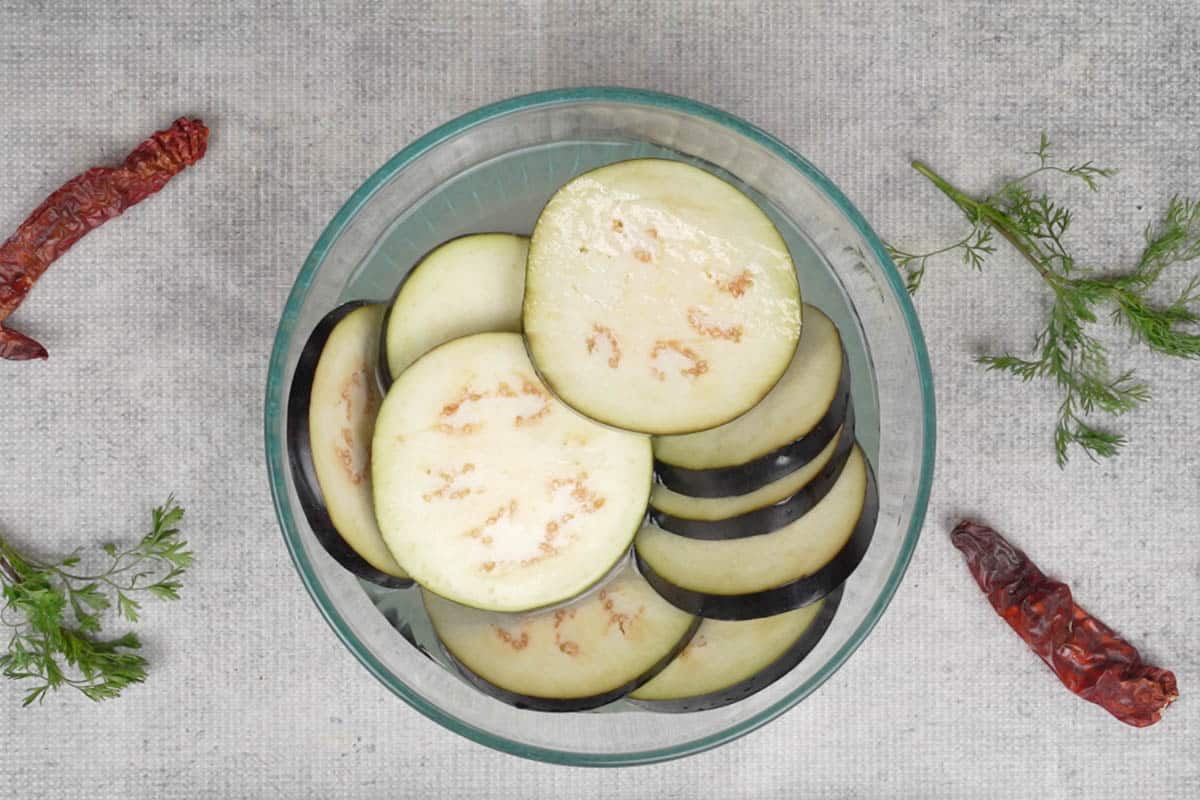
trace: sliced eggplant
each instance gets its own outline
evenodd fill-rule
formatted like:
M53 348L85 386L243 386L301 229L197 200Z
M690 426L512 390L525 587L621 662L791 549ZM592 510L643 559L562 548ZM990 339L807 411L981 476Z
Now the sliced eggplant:
M643 527L635 541L636 560L643 575L668 601L689 612L716 619L741 620L773 615L812 603L831 593L849 577L864 555L872 537L878 513L878 498L873 472L858 446L854 448L835 487L807 513L786 527L763 535L719 541L691 539L651 526Z
M428 253L403 281L388 311L385 323L385 348L381 354L384 364L381 373L385 386L424 353L447 341L480 332L520 332L528 238L512 234L490 233L463 236L446 242Z
M847 418L837 434L818 455L801 467L779 479L764 485L748 493L723 495L715 497L698 497L677 492L656 481L652 491L650 503L653 511L681 518L701 520L719 520L761 509L790 497L805 486L825 467L847 437L854 442L853 407L848 410Z
M734 703L768 687L795 668L817 644L830 625L842 593L840 588L822 600L804 607L770 617L741 621L704 620L688 644L665 669L630 695L641 707L662 712L687 712L709 710Z
M656 496L662 501L665 490L660 492L657 485L651 495L650 520L660 528L690 538L714 540L737 538L769 533L794 522L820 502L837 482L854 444L853 417L850 413L839 433L819 455L802 468L759 490L768 496L778 484L795 485L797 475L808 479L800 484L790 496L778 502L751 507L746 494L727 498L694 498L689 506L684 495L673 494L668 504L675 501L679 514L669 514L655 506Z
M644 515L650 489L652 460L648 436L606 427L577 414L554 397L532 369L520 334L486 333L461 338L435 348L401 373L383 400L373 439L374 506L384 540L399 564L425 588L464 605L495 611L526 611L568 600L598 581L625 553Z
M426 590L423 594L428 614L447 654L469 682L488 694L517 707L545 711L579 711L604 705L627 694L664 669L686 644L699 624L699 619L665 602L628 563L614 578L599 589L561 608L523 615L495 613L461 606Z
M659 436L654 439L657 476L664 485L681 493L699 497L713 497L750 492L784 476L814 459L826 446L843 423L850 400L850 375L839 333L830 319L815 307L805 306L804 334L786 373L761 403L737 419L713 429L681 436Z
M364 579L385 587L398 588L413 583L386 548L374 517L370 471L370 444L380 397L373 373L384 306L359 301L342 305L325 316L312 332L300 355L290 388L287 419L288 453L298 498L315 536L327 552L346 569Z
M768 217L746 195L716 176L690 165L656 158L619 162L582 174L558 190L540 214L531 237L522 320L533 362L548 385L570 406L593 418L619 428L659 434L704 430L738 417L762 399L787 369L800 337L801 305L796 274L785 242Z

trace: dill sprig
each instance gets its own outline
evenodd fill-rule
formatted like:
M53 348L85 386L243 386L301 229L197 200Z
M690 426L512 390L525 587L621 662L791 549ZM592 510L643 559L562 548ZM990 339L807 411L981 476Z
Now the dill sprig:
M45 562L23 555L0 536L0 586L4 603L0 608L0 627L11 631L7 652L0 656L0 673L9 678L34 682L24 699L25 706L42 700L49 691L71 686L96 701L118 696L126 686L145 680L147 661L136 652L142 644L132 632L115 638L100 638L102 613L115 605L118 614L129 622L138 621L142 597L151 596L173 601L179 597L180 579L191 564L193 555L177 529L185 513L170 496L164 504L152 511L152 529L135 544L123 550L111 543L102 546L106 567L93 573L80 572L81 557L79 549L57 562Z
M967 235L951 245L926 253L912 253L888 244L890 256L907 275L909 292L917 292L931 257L961 249L964 264L979 270L992 252L992 233L1002 236L1029 262L1053 293L1053 304L1027 358L1009 353L982 356L977 360L991 370L1006 372L1024 381L1051 379L1063 392L1054 433L1056 460L1061 467L1067 463L1071 446L1078 446L1091 458L1114 456L1125 442L1125 437L1088 421L1095 411L1119 417L1150 398L1150 389L1136 379L1132 369L1113 373L1105 346L1087 331L1098 320L1101 309L1108 308L1111 321L1128 329L1135 340L1164 355L1191 359L1200 355L1200 275L1194 276L1170 301L1158 302L1149 295L1166 268L1200 258L1200 200L1172 197L1160 222L1145 229L1145 246L1135 267L1122 271L1102 270L1077 262L1065 240L1073 219L1071 211L1030 186L1032 179L1049 174L1080 181L1093 191L1116 171L1087 162L1063 166L1053 163L1050 141L1043 132L1038 148L1031 153L1038 165L981 200L960 191L920 160L911 165L958 205L972 226Z

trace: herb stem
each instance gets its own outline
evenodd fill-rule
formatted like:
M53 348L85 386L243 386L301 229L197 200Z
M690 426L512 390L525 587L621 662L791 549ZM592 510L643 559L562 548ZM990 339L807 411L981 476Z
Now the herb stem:
M990 242L998 233L1035 269L1053 295L1044 326L1035 337L1029 357L1006 353L976 357L986 369L1004 371L1026 382L1036 379L1052 380L1062 393L1054 439L1057 463L1065 466L1070 445L1078 445L1090 458L1114 456L1126 440L1123 436L1088 422L1094 411L1119 417L1150 398L1149 388L1135 379L1131 370L1114 374L1109 368L1107 349L1090 331L1101 306L1110 304L1112 321L1127 326L1134 338L1157 352L1183 358L1200 359L1200 275L1195 275L1174 298L1165 304L1150 295L1153 286L1167 266L1200 260L1200 199L1172 197L1160 222L1147 228L1143 253L1132 270L1104 271L1076 262L1065 237L1073 219L1071 210L1028 184L1041 175L1063 176L1084 184L1093 191L1116 171L1087 161L1061 166L1052 162L1050 141L1044 132L1033 155L1038 166L976 198L958 188L923 161L913 160L910 165L957 206L971 224L970 233L950 246L929 252L913 252L888 244L887 249L896 266L905 272L909 293L919 290L930 257L960 250L963 265L979 270L993 248Z
M916 171L925 177L963 210L971 221L986 219L1034 268L1049 285L1057 287L1056 276L1039 260L1037 248L1021 233L1008 215L988 204L974 199L950 183L922 161L915 160L910 163Z
M12 552L11 548L4 539L0 536L0 570L9 583L14 585L21 582L21 576L8 557Z

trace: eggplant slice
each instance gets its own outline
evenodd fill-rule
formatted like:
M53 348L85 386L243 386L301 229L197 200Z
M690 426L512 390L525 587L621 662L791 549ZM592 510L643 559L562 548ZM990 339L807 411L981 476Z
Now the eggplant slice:
M532 614L503 614L464 607L427 591L423 592L426 609L447 654L464 677L482 691L512 706L542 711L576 711L594 708L617 700L655 676L684 648L701 621L664 601L628 563L607 584L568 605Z
M651 526L643 527L634 541L637 564L643 575L666 599L686 611L711 618L727 620L753 619L780 613L820 600L842 584L862 560L873 535L878 513L878 496L874 473L860 449L855 446L836 485L809 512L791 524L767 534L721 541L691 539Z
M380 398L373 374L383 306L357 301L338 306L321 320L307 340L295 369L289 394L287 424L288 455L298 498L312 531L324 549L344 568L363 579L387 588L403 588L413 583L386 548L374 517L369 467L371 437Z
M450 240L430 251L405 278L398 289L384 320L384 347L381 351L381 381L385 387L423 354L445 342L471 334L487 332L520 332L525 267L529 240L524 236L502 233L467 235Z
M654 510L670 516L699 520L718 520L747 513L787 499L808 484L828 463L844 438L848 436L852 443L855 435L852 412L836 435L817 456L801 467L776 480L743 494L732 493L713 497L699 497L675 491L656 481L652 491L650 504Z
M665 669L630 695L630 699L648 710L675 713L709 710L732 704L768 687L790 672L813 650L831 624L843 591L840 587L821 601L781 614L754 620L736 621L704 620L688 644Z
M802 467L821 453L843 424L850 401L850 372L841 339L832 321L815 307L805 306L803 336L787 371L763 401L733 421L706 431L678 436L659 436L654 439L657 477L665 486L678 492L702 498L749 493Z
M660 159L641 159L611 164L575 177L553 195L538 218L530 242L522 322L532 359L544 380L563 401L585 415L615 427L658 435L710 429L742 414L761 400L784 374L800 339L801 307L798 280L786 244L766 214L739 189L696 166Z
M772 487L778 484L794 485L794 475L806 478L791 495L780 501L748 508L749 502L741 495L730 498L689 498L675 493L668 502L677 504L677 514L666 513L655 506L656 494L661 502L668 490L652 490L649 514L652 523L663 529L689 538L715 540L738 538L769 533L792 523L808 512L827 495L838 480L854 446L853 414L851 409L837 437L830 441L825 450L803 468L759 490L769 497L773 494Z
M650 490L652 461L648 436L612 429L581 416L556 399L534 373L520 334L482 333L455 340L431 350L401 374L386 395L377 420L373 442L373 481L376 513L383 536L394 557L423 587L464 605L493 611L526 612L570 599L599 581L624 555L643 518Z

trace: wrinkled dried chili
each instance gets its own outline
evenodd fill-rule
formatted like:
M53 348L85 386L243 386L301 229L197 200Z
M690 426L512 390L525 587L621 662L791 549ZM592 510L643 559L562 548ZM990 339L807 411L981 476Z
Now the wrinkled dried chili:
M962 552L972 574L998 613L1048 665L1070 691L1104 708L1121 721L1138 728L1156 723L1166 707L1179 696L1174 673L1143 663L1137 649L1075 603L1068 585L1046 577L1026 555L989 527L963 520L951 534L953 544Z
M3 325L3 321L19 306L35 282L51 263L87 233L162 188L176 173L198 161L205 154L209 130L200 120L180 118L167 129L156 133L136 147L118 168L96 167L73 178L47 198L0 247L0 358L19 360L46 358L48 353L38 342Z

